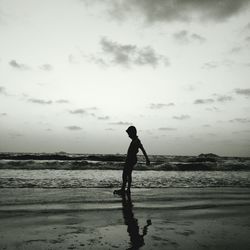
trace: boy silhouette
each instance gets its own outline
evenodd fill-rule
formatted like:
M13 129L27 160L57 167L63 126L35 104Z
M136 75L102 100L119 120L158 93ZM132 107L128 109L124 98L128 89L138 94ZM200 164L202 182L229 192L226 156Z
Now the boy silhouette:
M132 141L129 146L127 153L126 159L123 170L122 177L122 186L120 190L115 190L114 193L121 194L125 193L126 184L128 183L127 190L128 194L130 191L132 180L132 172L134 167L137 162L137 154L140 148L146 159L146 165L150 165L150 162L146 152L137 135L137 131L135 127L131 126L125 131L129 134L128 135L132 140Z

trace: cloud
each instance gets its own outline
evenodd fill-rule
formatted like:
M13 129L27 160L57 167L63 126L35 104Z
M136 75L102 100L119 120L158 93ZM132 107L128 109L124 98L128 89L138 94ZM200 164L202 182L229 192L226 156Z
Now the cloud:
M176 128L168 127L162 127L158 128L158 130L163 131L173 131L178 130Z
M244 30L246 31L250 31L250 21L249 23L245 25Z
M4 117L2 116L7 116L7 113L0 113L0 116Z
M172 103L166 103L168 104L162 103L151 103L149 108L152 109L160 109L172 106L176 105L175 104L171 102Z
M194 104L209 104L214 102L214 99L208 98L210 99L196 99L194 102Z
M222 95L216 95L218 94L214 95L217 96L216 101L221 102L232 101L233 99L233 97L232 96Z
M60 104L64 104L69 103L69 100L63 99L58 99L60 100L56 100L55 102Z
M190 119L190 116L188 115L182 115L178 116L173 116L173 119L179 120L183 120Z
M82 130L82 128L78 126L73 125L71 126L64 127L69 130L74 131Z
M0 95L3 95L8 96L9 94L7 92L5 87L1 86L0 87Z
M88 108L83 108L85 109L79 108L81 109L70 110L69 112L70 114L83 115L88 115L95 116L95 115L94 113L90 113L88 112L94 110L98 110L98 108L96 107L90 107Z
M49 64L44 64L39 67L41 70L48 71L52 71L53 70L53 66Z
M185 44L189 43L193 41L196 41L200 43L200 44L205 42L206 40L205 38L195 33L190 34L187 30L182 30L173 34L174 39L183 44Z
M19 63L18 64L16 60L11 60L9 63L9 65L13 67L14 68L22 70L26 70L30 69L27 65Z
M117 42L112 41L106 38L102 38L100 42L102 48L102 52L105 58L101 58L94 55L88 56L89 61L91 61L95 63L103 66L118 65L127 67L136 66L143 66L148 65L154 67L158 66L160 63L166 66L169 66L169 60L164 56L156 53L153 48L149 46L140 48L135 45L127 44L120 44Z
M210 107L206 108L207 111L211 111L214 112L214 111L218 112L220 110L216 107Z
M237 47L233 47L230 51L230 53L234 54L240 52L242 49L242 47L238 46Z
M250 96L250 88L244 89L240 89L238 88L234 90L236 94L246 96L248 96L246 97Z
M195 33L194 32L191 36L192 39L198 41L200 43L204 43L206 40L207 39Z
M230 101L234 100L232 96L225 95L215 94L213 95L215 98L200 99L196 99L194 102L194 104L210 104L216 102L224 103ZM211 108L206 110L213 111L217 111L219 110L215 107Z
M114 131L114 129L112 128L107 128L104 130L109 131Z
M212 61L203 63L202 67L200 68L204 69L209 70L215 69L219 67L224 67L229 68L233 66L236 66L238 63L237 62L232 60L229 60L225 59L227 60L216 61Z
M100 116L96 118L99 120L109 120L111 118L108 116Z
M172 0L137 0L139 1L129 0L112 1L98 0L95 1L91 0L82 0L86 3L97 3L106 4L107 10L110 15L117 19L131 18L131 16L135 16L138 20L138 16L140 16L148 23L164 22L179 21L185 22L190 21L194 19L198 20L221 21L229 18L241 12L248 8L249 4L249 0L219 0Z
M182 31L175 33L174 33L173 37L177 40L183 43L187 43L189 42L188 37L188 32L186 30L182 30Z
M204 69L214 69L218 67L218 63L216 62L207 62L203 64L202 67Z
M87 61L91 62L92 63L96 64L105 68L106 67L108 67L110 63L105 61L104 59L95 55L83 55L84 58L88 60Z
M82 114L87 114L87 111L84 109L77 109L73 110L70 110L69 113L74 114L79 114L84 115Z
M244 118L234 118L236 119L229 120L229 122L233 122L244 123L250 123L250 119Z
M98 110L98 108L93 106L93 107L84 108L87 110Z
M108 124L113 125L117 125L126 126L124 125L129 126L133 124L129 122L125 122L119 121L121 122L112 122Z
M50 100L38 99L34 98L30 98L29 100L28 98L28 101L33 103L45 105L48 105L54 103Z

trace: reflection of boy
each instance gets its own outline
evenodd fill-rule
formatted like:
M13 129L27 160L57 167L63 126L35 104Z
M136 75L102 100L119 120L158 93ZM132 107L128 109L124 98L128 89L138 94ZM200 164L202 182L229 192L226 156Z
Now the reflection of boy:
M130 194L127 194L127 200L125 194L123 194L122 197L123 213L124 221L127 226L127 231L129 235L131 244L131 248L128 249L138 249L145 244L144 241L144 236L147 234L148 228L152 223L150 219L148 221L147 219L147 224L143 227L143 231L141 235L139 231L138 221L134 216L133 210L132 209L133 205L131 199Z
M132 180L132 173L134 165L137 163L137 154L139 151L140 148L146 159L146 164L150 166L150 162L146 152L138 137L137 136L137 132L135 127L134 126L130 126L126 131L128 134L128 135L132 140L128 149L127 155L123 171L122 178L122 186L120 190L117 191L121 193L125 191L126 183L128 183L127 190L127 192L131 192L130 191Z

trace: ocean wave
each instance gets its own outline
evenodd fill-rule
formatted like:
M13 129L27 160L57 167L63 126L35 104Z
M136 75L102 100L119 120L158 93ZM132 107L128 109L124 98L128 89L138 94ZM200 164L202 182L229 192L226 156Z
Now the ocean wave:
M41 154L33 153L35 154L7 153L0 153L0 169L25 169L34 170L43 169L66 170L86 170L90 169L95 170L99 169L102 170L121 170L124 166L125 155L106 155L64 154ZM146 166L144 158L142 155L138 155L138 162L134 169L139 170L170 171L246 171L250 170L250 158L236 157L222 157L212 154L202 154L198 156L175 156L153 155L150 156L151 163L150 166Z
M123 162L86 161L70 161L42 160L0 160L0 169L15 169L40 170L44 169L65 170L116 170L122 170L124 166ZM242 171L246 171L250 170L250 160L246 161L228 160L218 162L163 162L165 163L152 162L150 166L146 166L145 162L138 162L134 169L139 170L169 171Z
M73 171L69 170L0 170L0 188L115 188L121 187L121 179L122 171L114 170L77 170ZM201 171L133 171L133 188L159 188L180 187L184 187L188 188L193 187L250 187L250 171L211 171L209 172Z

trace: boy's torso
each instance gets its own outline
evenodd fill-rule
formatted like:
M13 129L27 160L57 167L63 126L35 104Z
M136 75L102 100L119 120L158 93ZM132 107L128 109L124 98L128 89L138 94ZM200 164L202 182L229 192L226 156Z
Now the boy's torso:
M126 159L126 163L136 164L137 160L137 156L136 156L139 151L140 146L141 148L141 143L138 137L134 139L133 139L129 146Z

